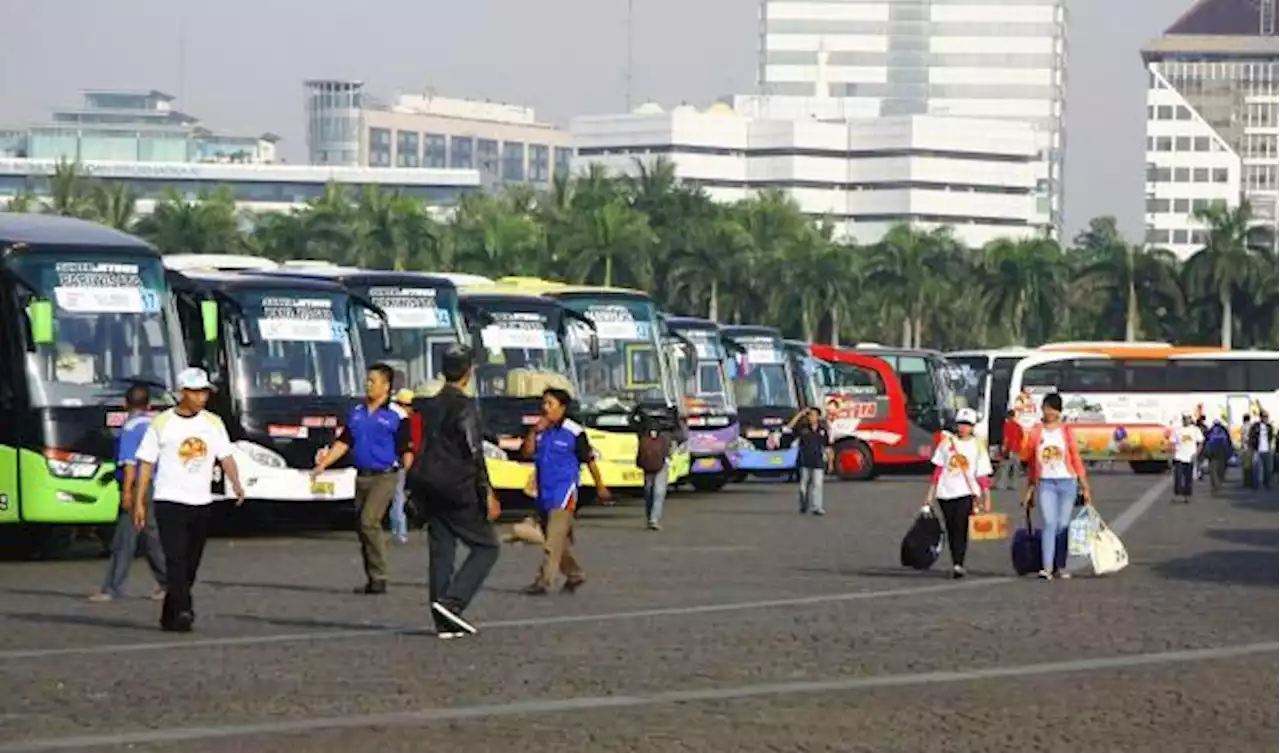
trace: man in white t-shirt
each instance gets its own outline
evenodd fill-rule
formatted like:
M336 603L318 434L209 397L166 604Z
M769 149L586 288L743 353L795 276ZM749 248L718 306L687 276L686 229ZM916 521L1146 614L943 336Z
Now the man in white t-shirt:
M136 453L139 469L136 500L133 510L135 525L141 530L149 513L146 502L149 496L154 500L154 512L166 560L167 590L160 623L163 631L190 632L195 618L191 594L207 537L211 506L214 462L221 465L239 504L243 504L244 494L237 467L232 457L232 445L222 420L205 409L212 388L206 371L190 367L178 375L179 405L154 418ZM148 494L154 474L154 494Z
M1175 428L1172 436L1174 455L1174 492L1173 501L1189 503L1192 492L1195 466L1204 444L1204 435L1194 423L1190 414L1183 414L1181 421L1181 425Z

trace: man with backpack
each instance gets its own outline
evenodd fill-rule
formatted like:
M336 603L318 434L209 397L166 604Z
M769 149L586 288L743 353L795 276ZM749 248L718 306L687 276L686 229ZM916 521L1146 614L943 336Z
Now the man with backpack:
M422 447L408 475L408 482L426 517L429 548L429 593L437 635L443 640L476 634L477 629L462 616L496 563L499 555L499 540L492 521L498 517L500 507L488 479L483 448L483 434L474 398L465 392L474 372L472 353L465 345L452 345L443 353L442 372L446 383L422 411ZM455 573L455 554L459 541L470 551Z
M644 497L647 528L652 531L661 531L661 519L668 487L668 463L673 443L673 433L652 416L638 407L632 417L638 432L638 447L636 463L644 474Z
M1208 459L1211 488L1211 493L1217 496L1224 482L1226 465L1232 450L1232 441L1229 431L1221 418L1216 418L1212 426L1205 436L1204 449L1204 455Z

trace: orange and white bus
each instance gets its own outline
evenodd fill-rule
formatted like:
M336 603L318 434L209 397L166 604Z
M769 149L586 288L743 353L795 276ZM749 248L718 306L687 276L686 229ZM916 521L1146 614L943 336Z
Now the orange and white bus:
M1176 346L1165 343L1063 343L1044 346L1023 357L1014 368L1008 391L1008 406L1025 406L1024 420L1034 420L1044 396L1054 391L1062 395L1066 420L1071 422L1084 460L1128 461L1136 472L1154 472L1164 469L1172 456L1171 429L1183 414L1203 415L1211 421L1221 416L1236 433L1245 415L1265 410L1274 416L1280 408L1280 354L1275 351L1230 351L1210 346L1198 347Z

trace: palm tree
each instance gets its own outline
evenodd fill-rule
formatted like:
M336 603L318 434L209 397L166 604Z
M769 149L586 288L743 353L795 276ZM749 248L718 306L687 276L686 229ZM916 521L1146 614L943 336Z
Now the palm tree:
M91 195L93 218L98 222L122 231L129 230L135 218L137 197L133 190L126 183L109 183L96 186Z
M11 197L3 210L14 213L25 213L33 211L40 206L39 200L29 191L25 189Z
M192 253L234 253L244 247L245 243L241 232L234 199L229 189L224 186L211 193L204 194L196 201L187 200L169 188L151 214L138 221L135 231L150 241L165 254Z
M70 162L63 158L54 166L54 172L49 180L50 196L45 208L47 212L62 216L84 218L91 216L93 210L90 197L92 188L90 180L84 173L78 162Z
M868 249L865 273L867 281L884 289L898 301L892 307L902 315L902 344L907 347L920 347L923 342L923 328L929 309L942 303L947 283L945 268L956 266L959 250L950 227L942 226L929 230L918 229L903 222L893 226L881 241Z
M631 283L642 286L648 283L650 270L648 254L657 239L645 215L631 208L620 198L615 198L581 217L578 234L576 262L580 271L579 280L585 282L598 272L602 273L602 285L610 286L616 283L615 268L622 267Z
M1088 228L1077 236L1075 243L1080 260L1072 278L1084 290L1103 302L1101 314L1104 321L1116 307L1115 302L1123 303L1124 340L1131 342L1138 339L1144 319L1157 312L1181 314L1182 292L1178 281L1176 257L1168 250L1129 245L1120 235L1113 216L1092 219Z
M983 288L987 303L988 314L992 324L1006 324L1015 342L1026 346L1051 337L1055 321L1064 311L1064 293L1065 260L1058 244L1050 239L1036 237L1013 240L1001 239L987 243L982 252Z
M668 275L670 279L666 290L672 300L679 298L697 309L699 301L705 298L707 319L719 321L721 313L722 284L732 281L733 272L753 247L751 236L728 208L712 204L708 200L705 214L687 218L688 232L683 235L678 247L673 250L669 260Z
M1219 201L1192 213L1195 218L1207 227L1206 244L1188 259L1184 268L1188 288L1197 296L1215 298L1220 312L1220 344L1226 348L1232 347L1233 333L1235 326L1234 301L1245 290L1250 278L1261 274L1263 255L1259 236L1262 229L1254 226L1252 209L1248 201L1242 201L1237 207L1231 208L1224 202Z
M506 275L533 272L530 263L540 258L539 250L542 245L541 227L531 215L517 212L499 196L471 195L463 198L457 209L451 229L455 265L460 270L489 275Z

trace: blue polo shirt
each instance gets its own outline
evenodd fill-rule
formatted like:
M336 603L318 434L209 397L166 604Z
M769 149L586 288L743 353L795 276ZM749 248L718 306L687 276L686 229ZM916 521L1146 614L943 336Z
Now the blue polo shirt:
M397 470L400 466L400 456L411 449L410 423L402 409L389 403L384 403L371 409L366 403L352 409L345 426L337 440L349 445L353 465L360 471L377 473Z
M124 475L123 470L126 465L136 464L136 454L149 426L154 418L154 414L149 412L135 412L128 415L122 427L116 446L116 463L115 478L122 483Z
M536 436L534 459L537 488L537 503L539 510L547 512L559 509L572 509L576 501L581 465L592 460L592 452L583 427L572 420L565 420Z

